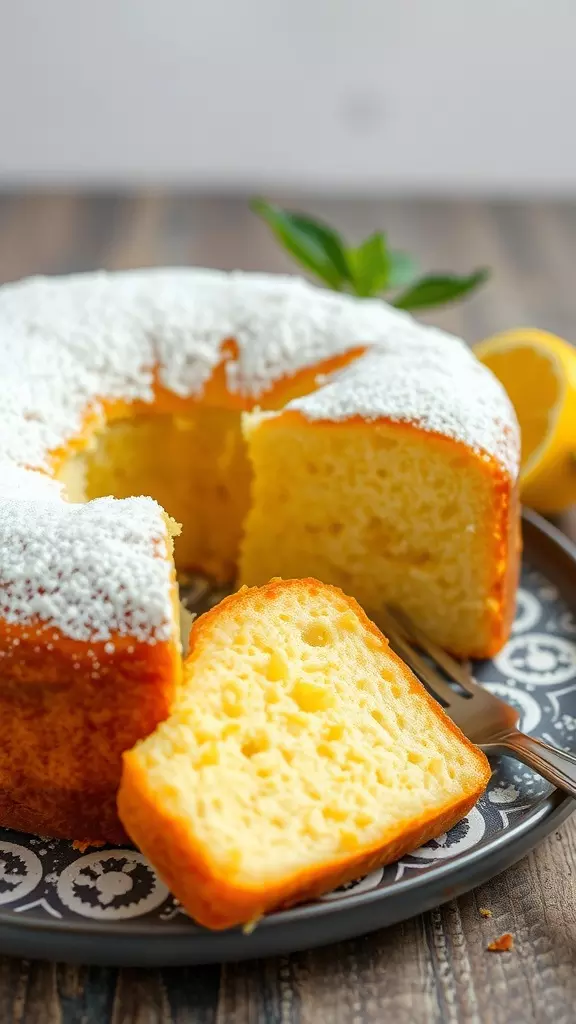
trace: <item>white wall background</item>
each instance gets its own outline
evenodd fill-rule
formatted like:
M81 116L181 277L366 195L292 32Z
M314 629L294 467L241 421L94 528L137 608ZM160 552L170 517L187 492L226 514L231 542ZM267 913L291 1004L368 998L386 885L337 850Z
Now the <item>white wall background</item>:
M283 187L332 191L521 192L576 192L576 0L235 0L0 0L0 184L157 184L245 189Z

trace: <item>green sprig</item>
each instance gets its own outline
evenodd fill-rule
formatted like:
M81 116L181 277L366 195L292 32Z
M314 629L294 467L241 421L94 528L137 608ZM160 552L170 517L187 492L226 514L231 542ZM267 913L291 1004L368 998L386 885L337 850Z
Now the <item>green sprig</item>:
M356 248L349 245L337 231L322 221L300 213L286 210L263 199L255 199L250 207L266 222L282 245L298 263L334 290L353 294L362 297L373 297L385 293L392 305L405 310L422 310L460 300L480 286L488 279L489 271L484 267L464 276L452 274L432 274L416 279L416 263L409 254L390 249L384 232L375 232ZM389 293L404 289L391 297Z

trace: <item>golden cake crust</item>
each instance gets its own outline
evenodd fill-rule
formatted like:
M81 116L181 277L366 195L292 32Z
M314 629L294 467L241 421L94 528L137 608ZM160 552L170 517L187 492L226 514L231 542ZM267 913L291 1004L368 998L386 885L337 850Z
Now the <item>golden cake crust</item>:
M353 598L346 597L339 588L329 586L311 578L300 580L272 580L261 588L243 588L194 622L190 638L189 671L193 670L194 657L213 642L213 629L230 609L240 613L250 609L254 595L272 601L287 588L314 601L321 592L330 592L346 605L407 680L410 693L425 701L458 743L463 745L476 767L476 782L464 799L447 801L446 806L432 814L422 814L408 830L383 836L372 847L339 855L306 869L288 872L286 877L265 885L259 882L251 886L234 880L232 871L224 873L213 863L209 852L196 840L193 822L177 813L154 792L138 748L124 754L122 780L118 798L119 813L129 835L146 854L172 891L196 920L211 929L224 929L242 923L255 921L271 908L284 908L310 900L347 882L364 875L377 866L392 862L450 828L465 816L485 789L491 773L487 759L458 729L399 658L390 650L386 639Z
M181 655L176 639L151 644L114 633L107 642L73 640L52 627L11 625L0 622L0 649L3 653L0 683L0 821L4 827L64 838L121 842L127 837L117 817L116 794L120 778L120 755L169 714L181 673Z

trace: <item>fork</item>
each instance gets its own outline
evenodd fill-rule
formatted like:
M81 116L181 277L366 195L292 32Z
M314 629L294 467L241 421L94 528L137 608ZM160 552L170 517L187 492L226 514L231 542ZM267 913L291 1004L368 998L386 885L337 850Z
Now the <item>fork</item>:
M403 611L395 607L387 607L381 619L383 627L389 638L391 645L445 708L446 712L465 735L488 755L501 754L512 756L537 772L555 786L576 798L576 756L565 752L519 730L518 725L520 715L517 710L479 685L474 679L466 664L457 660L428 638ZM442 675L423 658L422 653L432 660L459 689L455 689Z

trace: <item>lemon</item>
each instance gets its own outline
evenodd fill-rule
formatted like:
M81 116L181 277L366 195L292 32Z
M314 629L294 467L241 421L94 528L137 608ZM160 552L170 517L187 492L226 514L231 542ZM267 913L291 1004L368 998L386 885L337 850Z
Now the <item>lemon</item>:
M493 336L475 346L474 351L479 360L487 366L503 384L515 408L522 432L521 497L525 504L544 513L560 512L576 501L576 351L569 343L554 335L538 329L518 328Z

